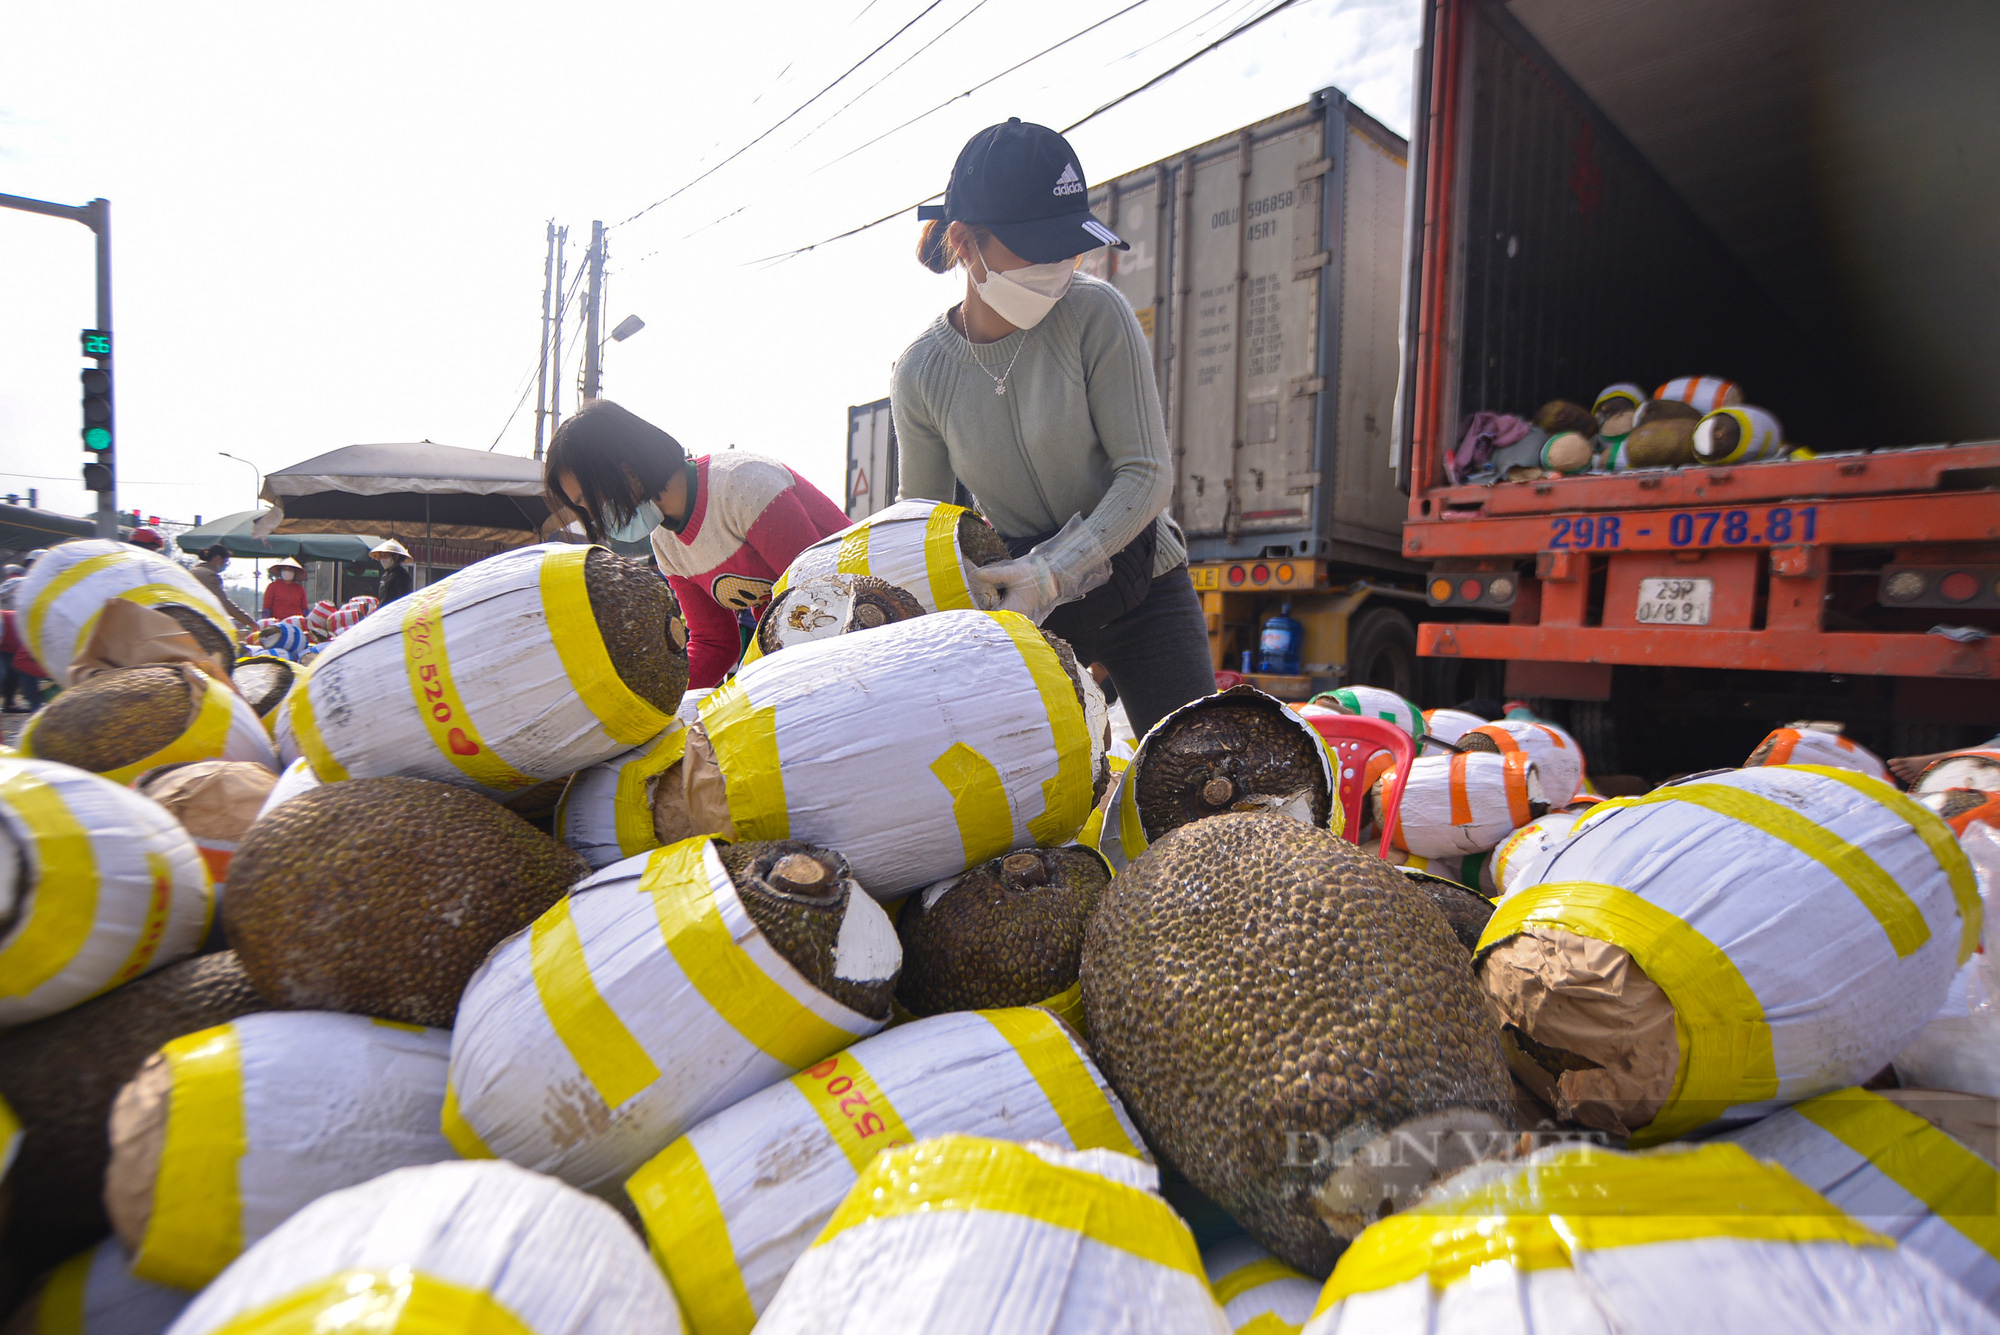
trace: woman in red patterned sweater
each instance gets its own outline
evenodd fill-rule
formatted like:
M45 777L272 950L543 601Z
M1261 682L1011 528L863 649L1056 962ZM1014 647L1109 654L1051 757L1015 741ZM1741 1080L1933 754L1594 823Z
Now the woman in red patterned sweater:
M718 685L739 660L743 643L738 614L758 614L767 605L774 582L801 550L851 525L841 508L777 459L734 451L689 458L674 437L608 400L597 399L561 424L546 457L545 484L552 507L580 522L591 541L637 542L649 536L657 563L673 589L689 629L690 688Z

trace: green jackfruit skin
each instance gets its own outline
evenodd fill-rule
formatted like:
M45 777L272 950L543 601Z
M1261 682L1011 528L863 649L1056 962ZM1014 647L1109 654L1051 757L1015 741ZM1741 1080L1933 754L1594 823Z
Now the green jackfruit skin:
M956 529L956 538L959 549L973 566L982 566L1012 559L1005 542L990 523L975 513L969 511L959 516Z
M71 1009L0 1034L0 1092L24 1125L20 1150L6 1180L14 1202L1 1250L29 1277L90 1246L110 1231L101 1200L103 1176L110 1156L106 1124L115 1096L151 1053L172 1039L273 1007L258 994L232 952L197 956L151 973Z
M1115 876L1086 929L1081 971L1083 1006L1098 1062L1152 1147L1282 1260L1310 1275L1326 1276L1343 1248L1315 1212L1313 1195L1337 1165L1314 1151L1311 1136L1370 1138L1423 1114L1459 1108L1481 1109L1511 1126L1513 1101L1497 1029L1466 964L1466 953L1435 909L1391 868L1344 840L1281 815L1246 813L1215 816L1169 833Z
M1110 873L1096 853L1075 846L1018 851L971 868L926 908L924 891L908 898L896 925L903 948L903 969L896 996L910 1012L920 1017L955 1011L1034 1005L1060 994L1077 982L1085 926L1110 880Z
M137 762L167 746L184 732L193 718L192 688L178 668L152 665L102 673L64 691L46 706L35 721L31 747L36 758L56 761L101 774Z
M834 973L836 944L851 895L856 892L847 861L840 853L800 841L755 841L718 847L717 852L732 880L748 914L773 947L819 990L851 1010L877 1020L887 1020L897 978L863 982L839 978ZM791 890L774 880L774 870L782 860L799 855L818 864L828 890L818 893Z
M625 559L605 549L593 549L585 559L585 585L593 615L609 656L621 680L635 694L662 712L671 713L677 708L688 684L687 631L676 598L663 578L642 563Z
M1314 823L1323 827L1331 813L1331 799L1317 742L1275 700L1248 692L1217 696L1161 726L1147 741L1136 778L1135 801L1148 842L1190 822L1227 811L1249 796L1284 797L1309 786L1313 791L1311 806Z
M374 777L323 785L283 804L251 827L232 860L225 911L227 937L261 995L284 1007L347 1012L443 1028L451 1027L464 985L495 944L532 923L589 872L581 858L494 801L459 786L402 777Z

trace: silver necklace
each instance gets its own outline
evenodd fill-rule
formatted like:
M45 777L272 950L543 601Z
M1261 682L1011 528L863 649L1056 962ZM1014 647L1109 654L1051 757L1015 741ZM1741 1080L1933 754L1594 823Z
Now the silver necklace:
M1024 337L1022 344L1018 345L1006 368L999 376L995 376L986 366L975 357L972 363L995 382L995 394L1003 396L1006 392L1006 383L1026 341ZM967 339L969 347L977 347L971 341L963 305L959 310L960 333Z

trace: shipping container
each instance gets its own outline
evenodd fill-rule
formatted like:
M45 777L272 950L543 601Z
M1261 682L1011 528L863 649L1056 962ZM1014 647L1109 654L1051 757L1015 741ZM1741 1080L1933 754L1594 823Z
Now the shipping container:
M899 475L890 399L884 398L871 403L849 407L848 412L848 441L844 508L850 520L859 520L895 502Z

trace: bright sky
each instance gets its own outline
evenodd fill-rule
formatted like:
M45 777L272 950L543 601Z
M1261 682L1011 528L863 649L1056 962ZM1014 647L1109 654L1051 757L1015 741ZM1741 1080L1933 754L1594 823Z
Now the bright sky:
M605 330L636 312L647 328L604 352L604 391L701 452L731 445L780 457L837 498L843 475L846 406L885 396L891 362L963 285L916 264L914 215L783 264L752 262L869 221L942 188L958 148L973 131L1011 115L1061 128L1265 10L1272 0L1146 0L1091 34L869 148L857 146L1132 2L1117 0L846 0L725 6L594 1L570 5L349 3L310 10L248 3L16 5L0 55L0 192L80 204L100 194L113 204L119 506L184 521L250 507L252 471L220 450L274 469L350 443L421 440L529 455L546 219L567 227L574 276L595 217L614 225L675 191L784 117L908 22L912 26L837 87L715 174L610 233ZM1300 103L1329 84L1406 135L1417 0L1306 0L1072 136L1092 184ZM38 488L43 506L82 515L78 330L93 323L92 236L80 224L0 209L0 493ZM575 404L581 296L565 334L564 406Z

